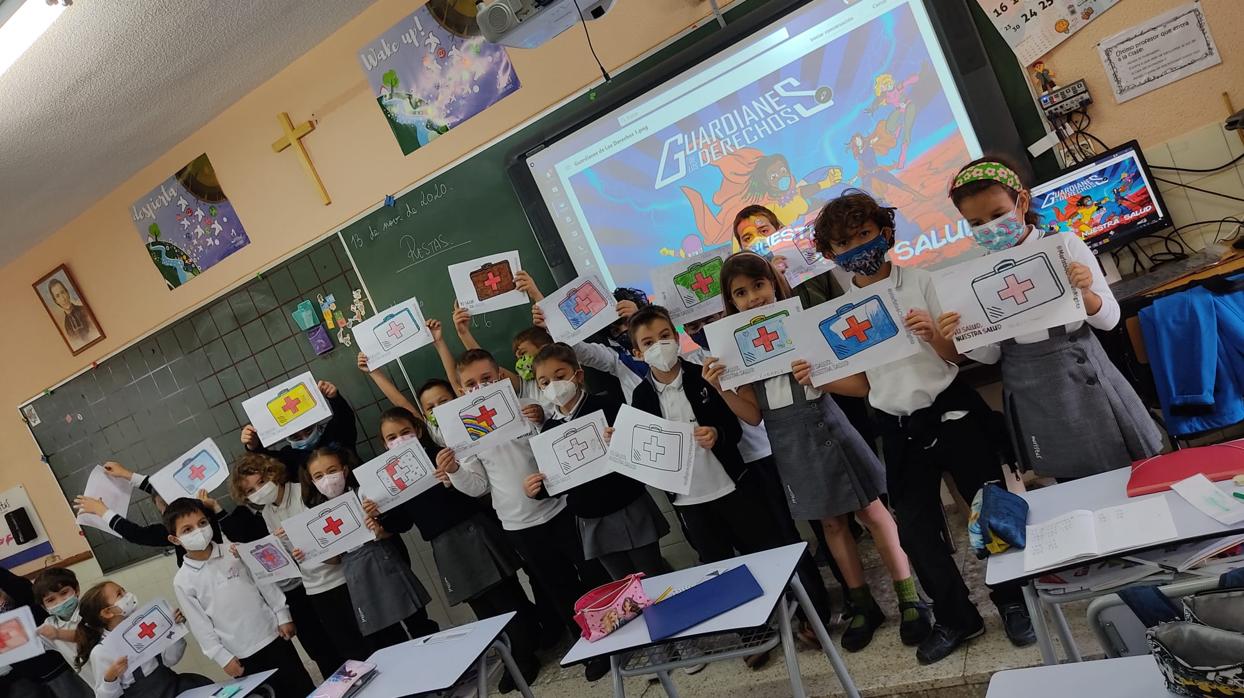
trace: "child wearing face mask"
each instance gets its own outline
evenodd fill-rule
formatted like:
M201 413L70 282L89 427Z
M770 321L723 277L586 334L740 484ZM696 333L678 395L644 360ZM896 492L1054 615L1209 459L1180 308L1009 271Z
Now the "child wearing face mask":
M322 676L329 676L347 659L366 659L365 645L353 619L353 609L340 559L333 558L317 564L300 566L301 578L283 580L276 583L284 594L293 621L298 630L298 640L319 669ZM258 508L268 531L289 546L281 522L305 511L299 482L287 482L284 465L272 457L256 453L243 455L230 472L230 493L235 502L245 501ZM292 555L299 563L303 562L302 550L292 549Z
M1159 453L1162 443L1160 432L1134 389L1115 367L1091 329L1108 330L1118 325L1121 310L1091 250L1073 233L1045 233L1035 227L1036 218L1030 209L1031 195L1014 169L996 156L968 163L953 179L950 198L971 226L974 240L990 252L1022 247L1056 234L1072 261L1066 270L1071 285L1081 291L1088 319L966 352L969 357L987 364L1001 362L1004 408L1016 450L1022 464L1040 474L1061 479L1072 479L1116 469ZM952 337L961 319L955 308L947 308L937 321L941 334Z
M428 617L426 606L432 598L411 568L409 553L399 536L383 527L383 517L368 516L366 524L377 537L358 548L342 554L342 566L359 631L364 635L372 651L437 632L440 627ZM351 452L332 447L319 447L312 452L302 472L301 495L305 507L315 507L348 491L357 491L358 485L351 471L356 462Z
M624 349L614 337L625 337L625 326L627 318L648 302L639 290L620 288L614 291L616 303L615 309L620 319L612 326L573 346L577 359L585 373L585 386L589 393L604 394L617 401L629 401L634 389L642 380L647 370L646 366L634 360L628 349ZM532 317L534 328L541 331L547 340L534 348L538 349L553 343L552 337L548 334L542 308L537 303L545 297L537 290L532 297Z
M213 541L215 533L207 505L196 499L182 498L169 503L162 516L171 543L185 549L186 556L172 583L181 609L204 655L216 662L232 678L275 669L279 670L267 681L279 698L303 698L313 689L313 684L291 642L296 633L283 592L274 584L257 584L245 564Z
M139 603L136 597L114 582L104 581L87 590L81 597L81 621L76 638L77 664L84 668L89 665L92 674L98 678L95 685L95 698L159 698L179 695L183 692L213 683L206 677L191 673L179 674L171 669L184 655L187 646L184 638L178 640L142 665L130 667L126 655L118 657L107 652L101 641L139 607ZM180 624L186 621L178 609L174 620Z
M283 445L278 448L265 447L260 441L253 425L247 424L241 431L241 441L248 452L272 456L284 464L286 468L288 482L298 481L302 469L314 449L321 446L329 446L345 449L353 453L357 439L357 430L354 411L333 383L318 380L317 386L328 402L333 414L328 420L306 428L288 437Z
M80 588L76 575L68 568L49 568L40 573L33 581L33 594L48 614L46 620L39 626L38 634L63 656L68 663L74 664L77 656L76 637L80 616L78 611ZM89 684L94 683L88 666L79 670L79 675Z
M0 695L6 696L13 695L35 698L92 698L94 694L90 685L79 676L60 653L51 648L41 654L0 668ZM31 581L0 565L0 612L12 611L24 606L29 607L35 622L40 625L47 619L48 613L35 595Z
M672 571L670 565L661 555L660 540L669 530L669 525L643 483L615 472L565 491L566 508L576 517L585 559L597 559L614 580L636 572L652 576ZM534 369L545 398L557 407L542 431L548 431L576 418L602 411L608 424L615 419L622 403L604 396L586 394L583 384L583 373L573 349L562 342L545 346L536 356ZM545 474L537 472L527 476L524 485L527 496L539 499L550 497L544 486Z

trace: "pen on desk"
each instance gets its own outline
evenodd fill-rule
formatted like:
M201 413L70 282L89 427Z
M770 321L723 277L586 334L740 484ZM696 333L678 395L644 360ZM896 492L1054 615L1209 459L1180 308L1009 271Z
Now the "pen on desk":
M1244 500L1244 493L1238 492L1232 492L1233 497L1238 498L1236 499Z
M665 591L660 594L658 598L653 601L654 604L660 602L669 596L673 590L673 586L669 586Z

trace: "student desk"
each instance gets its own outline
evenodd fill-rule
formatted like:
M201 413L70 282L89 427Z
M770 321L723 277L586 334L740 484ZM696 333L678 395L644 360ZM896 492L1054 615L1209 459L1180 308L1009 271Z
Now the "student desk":
M275 698L275 694L272 688L266 685L261 685L265 680L278 670L273 669L233 680L214 684L190 690L179 694L176 698L209 698L217 691L226 687L237 686L241 689L235 694L235 698L244 698L251 695L260 695L269 698Z
M678 692L668 672L678 667L724 660L758 653L782 644L791 685L791 695L798 698L806 696L799 670L791 623L796 605L803 609L849 698L858 698L859 694L843 662L794 571L807 545L801 542L642 580L643 587L649 598L656 599L669 587L676 589L692 586L714 571L725 571L743 565L748 567L763 591L761 596L663 641L653 642L642 616L592 644L581 638L562 659L561 664L567 666L602 656L610 656L614 696L624 698L623 677L655 674L671 698L677 698ZM676 657L674 645L689 638L740 632L740 642L683 658ZM766 627L776 611L780 631L774 633ZM788 600L788 594L793 594L795 604Z
M1053 665L1057 662L1043 610L1048 606L1054 619L1061 642L1071 661L1079 662L1081 658L1060 605L1065 602L1112 593L1113 588L1098 592L1043 598L1036 593L1034 580L1047 572L1075 567L1143 549L1244 531L1244 525L1226 526L1202 513L1173 491L1167 491L1146 496L1167 498L1177 535L1173 540L1093 558L1080 558L1070 563L1025 572L1023 550L1013 550L988 558L986 581L991 586L1018 580L1024 581L1023 591L1044 664ZM1132 501L1126 494L1126 484L1130 475L1130 466L1089 477L1028 492L1022 495L1030 506L1028 523L1040 523L1078 509L1096 510ZM1225 490L1232 490L1231 480L1217 484Z
M986 698L1047 698L1051 696L1092 696L1096 698L1170 698L1175 695L1166 690L1164 680L1152 655L1138 656L1052 666L1044 666L998 672L991 677Z
M526 698L533 698L533 694L510 654L508 640L502 632L516 614L510 612L382 649L372 654L367 661L376 665L378 674L356 694L353 698L388 698L441 690L451 687L474 665L478 668L478 695L482 698L488 695L487 650L494 647L499 651L503 662L513 679L520 694Z

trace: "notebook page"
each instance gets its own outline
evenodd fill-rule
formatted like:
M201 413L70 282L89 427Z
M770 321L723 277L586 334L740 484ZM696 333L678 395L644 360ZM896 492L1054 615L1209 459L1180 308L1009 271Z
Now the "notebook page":
M1032 571L1057 565L1079 557L1096 555L1098 551L1093 512L1085 510L1076 510L1042 523L1026 526L1026 547L1024 553L1024 561L1025 571Z
M1166 496L1162 494L1099 510L1095 513L1097 539L1101 554L1153 545L1177 538L1177 532Z

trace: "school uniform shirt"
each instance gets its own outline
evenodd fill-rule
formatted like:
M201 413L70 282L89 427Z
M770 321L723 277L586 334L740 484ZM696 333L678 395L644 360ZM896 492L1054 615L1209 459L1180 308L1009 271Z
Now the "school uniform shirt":
M504 530L522 530L548 522L565 508L565 500L560 497L538 500L527 497L522 483L528 475L539 472L529 441L529 436L525 435L459 461L459 470L448 475L453 487L470 496L479 497L491 492L493 505Z
M735 484L713 452L697 445L694 450L694 457L689 493L677 495L674 501L675 506L688 506L713 501L734 492ZM689 422L696 427L700 425L683 388L684 371L680 371L676 378L668 384L663 384L651 375L650 380L657 393L664 418L671 421Z
M873 408L894 416L908 416L917 411L932 405L937 396L951 384L957 375L958 367L940 357L932 346L923 340L916 340L919 350L916 354L865 372L870 384L868 399ZM933 285L931 275L923 269L893 266L889 277L893 282L900 305L905 309L925 309L934 320L942 313Z
M214 545L208 558L202 561L186 558L174 579L174 590L181 609L204 655L223 667L235 658L243 661L278 638L277 626L292 621L283 593L274 584L257 584L241 560L225 552L223 545Z
M754 427L741 419L737 421L743 433L737 446L744 463L749 464L772 456L772 448L763 421ZM688 362L702 367L707 352L701 346L691 351L683 353L682 357Z
M627 364L616 350L607 346L592 342L582 342L574 346L575 354L582 366L598 370L613 376L619 381L624 398L628 404L632 403L634 391L645 379Z
M287 591L297 587L301 583L307 594L313 595L326 592L345 584L345 577L341 564L324 563L320 564L300 566L301 579L284 580L280 583L281 589ZM260 512L269 532L274 532L284 527L284 521L306 511L307 507L302 501L300 483L287 483L284 487L283 497L262 508Z
M1087 316L1086 321L1078 321L1064 325L1068 334L1077 330L1086 322L1092 327L1101 330L1112 330L1121 319L1121 309L1113 294L1096 258L1083 241L1077 235L1067 232L1058 234L1068 253L1069 262L1077 262L1087 267L1092 275L1091 290L1100 297L1102 304L1096 314ZM966 352L966 356L982 363L997 363L1001 357L1001 346L996 343ZM1050 338L1049 330L1041 330L1036 332L1016 337L1014 341L1019 344L1033 344ZM1040 230L1030 227L1029 232L1023 241L1017 247L1034 244L1043 238Z
M104 678L110 666L119 658L106 651L101 639L101 643L95 646L90 653L88 665L91 671L99 679L93 685L97 698L119 698L125 690L135 683L135 669L141 669L144 677L157 670L162 660L164 665L170 668L179 662L184 655L187 646L184 638L178 640L162 651L159 657L153 657L140 666L129 665L123 675L115 681L107 682ZM105 631L102 636L106 638L109 633Z
M75 664L77 653L76 643L72 641L58 640L48 640L44 637L43 641L45 646L60 653L71 667ZM74 613L69 620L63 620L54 615L49 614L43 625L58 630L76 630L81 618L76 609ZM85 664L77 673L89 684L93 685L92 674L90 664Z

